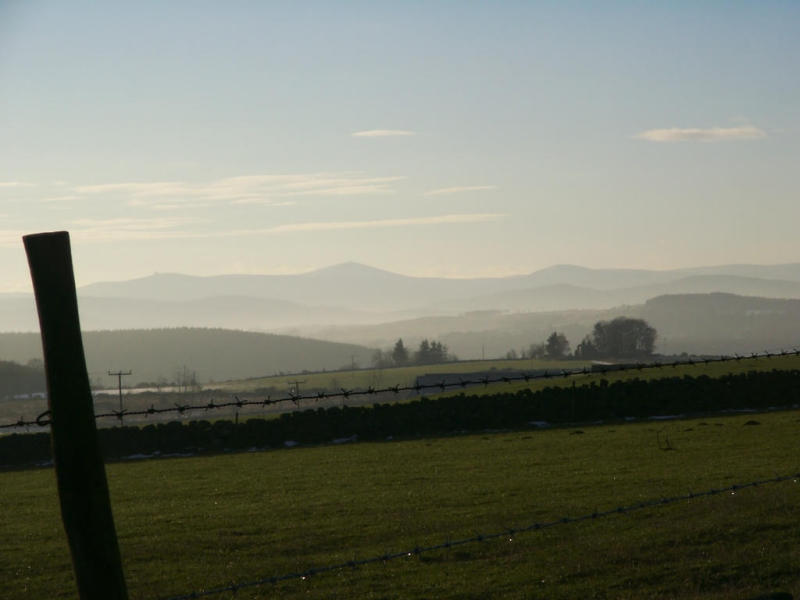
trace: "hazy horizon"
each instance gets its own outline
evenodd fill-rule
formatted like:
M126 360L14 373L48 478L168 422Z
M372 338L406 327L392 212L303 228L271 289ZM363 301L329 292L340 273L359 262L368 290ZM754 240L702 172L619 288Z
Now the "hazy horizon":
M194 275L303 273L351 261L410 276L473 278L528 274L555 265L663 270L734 264L788 264L800 261L800 205L795 170L800 158L800 79L796 67L800 4L778 2L633 5L624 2L592 3L305 3L301 5L148 1L133 3L0 2L0 267L0 292L31 289L20 236L41 231L70 230L77 284L134 279L158 272Z
M224 272L195 274L184 272L155 270L145 274L128 276L91 281L78 282L78 288L100 283L119 283L138 280L156 276L179 276L209 278L237 275L269 276L301 276L323 271L331 270L352 265L405 277L454 280L487 279L500 279L522 277L545 271L564 268L571 269L585 269L589 271L640 271L658 273L665 273L688 271L699 269L711 269L734 267L786 267L796 265L800 265L800 261L792 263L734 263L722 265L703 265L682 266L659 269L650 269L631 267L587 267L583 265L571 264L555 264L524 272L490 275L417 275L413 273L394 271L359 261L345 261L340 263L330 264L305 270L277 272L249 273ZM6 290L0 289L0 294L7 293L18 293L32 290L14 290L10 292Z
M154 276L177 275L195 277L214 277L232 275L280 276L287 275L304 275L350 265L368 268L408 277L418 277L452 279L504 278L509 277L524 276L541 271L562 268L573 268L600 271L610 270L629 271L641 270L642 271L667 272L697 269L710 269L722 267L779 267L800 264L800 261L783 263L734 263L722 265L709 265L703 264L657 269L650 269L631 267L616 267L612 266L588 267L583 265L562 263L549 265L529 271L492 275L452 275L448 276L426 275L418 275L411 273L394 271L363 262L357 261L345 261L304 270L280 272L248 273L207 273L199 275L172 271L153 271L149 273L117 280L109 280L86 282L82 285L89 285L93 283L120 281L126 281Z

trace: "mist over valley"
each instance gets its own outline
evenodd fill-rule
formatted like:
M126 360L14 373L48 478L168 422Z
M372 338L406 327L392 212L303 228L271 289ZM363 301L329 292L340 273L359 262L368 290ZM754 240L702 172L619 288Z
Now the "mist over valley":
M424 339L441 340L458 359L498 358L544 340L554 331L563 332L573 348L590 332L595 322L621 316L644 319L657 329L656 353L714 354L794 347L800 339L800 264L774 265L734 265L665 271L585 268L563 264L521 276L471 279L424 278L401 275L355 263L346 263L298 275L226 275L199 277L176 274L157 274L132 280L93 283L79 289L80 311L90 369L96 373L123 366L136 365L137 381L174 380L174 372L187 364L202 381L261 376L281 372L334 369L349 365L370 366L373 351L389 349L400 337L412 348ZM24 294L0 295L0 330L17 334L0 336L1 357L23 363L41 356L35 302Z

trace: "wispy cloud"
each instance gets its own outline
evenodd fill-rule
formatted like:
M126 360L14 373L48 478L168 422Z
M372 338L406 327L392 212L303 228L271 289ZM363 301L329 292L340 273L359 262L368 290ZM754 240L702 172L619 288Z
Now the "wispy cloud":
M108 218L84 218L74 219L66 223L72 239L81 243L115 243L136 241L214 239L249 236L255 236L347 230L446 225L471 224L501 220L508 215L501 213L466 213L419 217L346 221L320 221L285 224L270 227L213 229L210 220L193 217L150 217L132 218L128 217ZM14 247L20 245L23 232L19 230L0 230L0 247Z
M278 201L267 199L242 199L233 201L232 204L237 205L262 205L274 207L283 207L296 206L297 202L292 200L282 201Z
M464 192L483 191L495 190L497 186L491 185L481 185L479 186L460 186L436 189L425 192L424 196L432 196L456 194Z
M108 183L76 186L73 191L82 195L120 195L128 198L128 204L134 206L144 206L162 210L203 206L218 203L287 205L287 198L302 196L356 196L394 193L393 183L403 180L402 176L371 177L362 173L323 173L260 175L239 176L198 183L174 181Z
M40 198L38 202L45 203L60 203L73 201L79 199L79 195L71 194L70 195L50 196Z
M185 193L193 189L189 185L179 182L163 181L165 182L130 182L99 184L85 185L79 185L74 188L75 191L82 194L105 194L119 192L142 196L171 194L180 193Z
M353 137L386 137L409 136L417 135L416 132L408 130L378 129L373 130L367 130L354 132L350 135Z
M668 142L699 141L706 142L746 140L763 138L768 135L762 129L749 125L736 127L724 128L717 127L713 128L671 128L646 130L633 137L654 142Z
M203 221L193 217L163 217L161 218L117 218L101 219L87 218L75 219L69 222L71 235L79 242L111 242L204 237L198 232L180 228L189 225L195 225Z
M26 182L12 181L8 181L4 182L0 181L0 188L11 188L30 187L34 187L36 184Z
M178 228L186 221L170 221L162 219L153 219L143 218L139 219L123 218L116 219L78 219L57 225L38 229L68 230L72 241L76 243L116 243L134 241L148 241L178 239L194 239L208 236L199 232ZM0 230L0 247L9 248L20 248L22 244L22 237L30 232L29 228Z
M310 232L355 229L363 229L431 225L476 223L499 220L507 215L496 213L473 213L471 214L454 214L426 217L353 221L329 222L311 222L281 225L267 229L266 233L273 233Z

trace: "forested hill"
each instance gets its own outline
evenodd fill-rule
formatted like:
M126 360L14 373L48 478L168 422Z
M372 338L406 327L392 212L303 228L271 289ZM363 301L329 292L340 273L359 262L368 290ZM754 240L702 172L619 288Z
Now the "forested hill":
M800 344L800 300L748 297L722 293L701 294L666 295L649 300L635 312L635 316L643 317L660 332L659 348L666 353L685 351L710 354L739 352L744 353L767 349L794 348Z
M620 316L644 319L657 330L656 352L664 354L692 353L697 354L718 354L747 353L769 349L793 348L800 345L800 299L783 299L748 297L722 293L666 295L651 299L645 303L601 310L573 310L542 312L477 311L456 316L441 316L398 321L358 327L309 327L290 331L304 335L343 342L367 344L387 349L401 336L407 346L415 347L422 338L436 339L447 345L450 352L464 359L503 356L510 348L520 352L536 342L544 342L554 330L565 334L573 348L590 332L597 321L613 319Z
M221 329L191 328L172 328L170 329L95 331L83 332L83 339L89 374L94 386L98 380L104 385L117 384L106 374L110 370L132 370L132 375L125 379L127 383L146 382L171 382L180 380L184 375L194 373L200 382L270 375L281 372L298 372L304 370L332 370L351 365L369 366L372 350L363 346L289 336ZM34 358L42 358L41 341L38 333L0 333L0 357L23 364Z
M46 387L46 383L43 370L32 366L27 366L4 360L0 360L0 399L16 395L45 392Z

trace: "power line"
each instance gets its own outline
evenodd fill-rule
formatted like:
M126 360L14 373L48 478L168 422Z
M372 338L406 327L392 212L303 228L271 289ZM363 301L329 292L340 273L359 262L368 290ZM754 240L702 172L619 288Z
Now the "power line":
M268 397L262 400L242 400L234 394L233 400L218 403L213 401L203 404L176 404L172 407L156 408L152 406L146 409L133 411L122 409L118 411L96 414L95 418L115 418L121 421L126 416L144 416L174 413L181 415L194 410L214 410L234 407L241 408L246 406L263 407L288 402L298 403L302 400L310 400L317 401L336 398L344 398L388 394L396 395L402 392L413 391L418 393L425 390L436 390L443 393L449 389L466 388L470 386L509 383L530 382L545 379L567 378L582 375L601 375L643 370L676 368L680 366L693 366L729 362L737 362L746 359L771 358L785 356L800 356L800 349L795 348L790 351L782 350L775 352L755 352L745 355L736 354L694 359L681 359L673 361L629 364L630 365L596 365L592 368L558 369L529 373L491 377L486 376L474 379L460 379L456 381L442 380L436 383L391 386L382 388L350 389L341 388L339 392L319 392L303 394L290 394L286 397L274 398ZM45 411L34 420L21 419L15 422L0 424L0 429L49 425L49 411Z
M118 379L119 403L120 423L124 422L123 421L124 410L123 405L122 386L121 382L123 376L127 376L132 374L132 371L119 371L113 372L109 370L108 373L109 376L116 376Z
M475 379L461 379L457 381L442 381L435 383L391 386L382 388L350 389L341 388L339 392L319 392L304 394L291 394L287 397L275 398L268 397L262 400L242 400L235 394L233 400L220 403L211 402L202 405L192 404L178 405L174 407L156 408L152 406L148 409L136 411L125 411L125 415L145 416L154 414L173 413L181 414L194 410L208 410L235 407L255 406L262 407L287 402L297 403L302 400L310 400L317 401L336 398L346 398L384 394L396 394L409 391L437 390L443 392L453 388L464 388L476 385L487 385L499 383L516 383L547 379L567 378L579 375L599 375L648 369L665 368L737 361L748 358L767 358L792 355L800 356L800 350L794 349L790 351L752 353L748 356L739 355L714 357L701 359L689 359L666 362L643 363L622 366L616 365L606 365L590 369L586 367L510 375L493 378L486 376ZM96 418L122 418L121 414L114 411L110 413L97 414Z
M293 388L290 384L289 393L291 397L296 398L301 396L300 391L300 384L306 383L306 380L293 380L288 383L293 384Z

